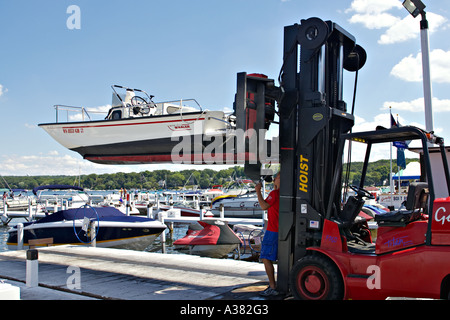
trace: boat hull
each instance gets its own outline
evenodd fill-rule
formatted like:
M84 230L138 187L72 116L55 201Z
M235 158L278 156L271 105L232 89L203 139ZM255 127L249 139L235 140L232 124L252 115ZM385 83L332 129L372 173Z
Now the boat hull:
M201 210L194 209L192 208L175 206L161 205L159 207L160 210L165 211L172 210L170 209L180 210L180 215L184 217L200 217L201 215Z
M222 258L227 257L230 252L231 252L239 246L238 244L226 244L222 245L204 245L182 246L175 246L175 250L184 253L203 257L216 258Z
M220 137L224 143L231 125L225 121L224 113L219 111L205 111L185 114L129 118L114 120L107 120L61 123L51 123L38 125L54 139L63 146L80 154L83 158L92 162L103 164L125 164L160 163L182 161L191 163L208 161L208 155L203 155L204 148L213 143L218 150L221 144L216 141L216 137ZM227 158L226 152L222 148L220 162L224 159L235 162L235 155L231 151ZM215 153L212 149L210 160L216 159Z

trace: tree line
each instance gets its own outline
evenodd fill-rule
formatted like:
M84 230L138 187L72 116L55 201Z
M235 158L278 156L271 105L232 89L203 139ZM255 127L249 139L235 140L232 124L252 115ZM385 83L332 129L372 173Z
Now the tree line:
M121 172L109 174L94 174L75 176L3 176L0 184L0 188L23 189L30 190L38 186L56 184L76 185L91 190L117 190L122 188L129 189L151 190L168 189L176 189L196 185L203 189L212 187L214 185L221 185L226 186L239 178L246 179L243 166L236 166L218 171L210 169L195 170L195 169L178 171L160 170L126 173ZM385 185L389 178L390 165L388 160L380 160L369 164L365 186L380 186ZM350 183L355 184L359 184L363 162L353 162L350 169L349 178ZM397 166L393 160L393 172L397 172ZM407 159L407 164L418 159ZM344 172L343 176L345 176L346 165L344 165Z
M374 162L369 163L365 180L365 186L380 186L389 185L390 160L379 160ZM355 185L359 185L361 179L361 175L363 166L363 162L353 162L350 169L349 176L349 182ZM398 173L399 169L394 159L392 162L392 173ZM412 162L418 162L418 159L406 159L406 165ZM346 164L344 164L344 170L343 177L346 173Z
M80 186L86 189L95 190L99 190L138 189L143 190L176 189L184 187L196 185L202 188L208 188L214 185L225 185L236 179L245 177L243 167L236 166L234 167L217 171L210 169L173 171L165 170L161 170L125 173L121 172L109 174L94 174L75 176L5 176L1 179L0 188L23 189L30 190L37 186L57 184L71 185Z

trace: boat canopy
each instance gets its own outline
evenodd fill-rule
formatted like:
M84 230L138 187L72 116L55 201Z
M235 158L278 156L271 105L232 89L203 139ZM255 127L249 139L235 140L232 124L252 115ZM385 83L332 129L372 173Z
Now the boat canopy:
M33 194L37 196L37 192L41 190L70 190L68 189L83 191L85 190L81 187L74 186L68 185L46 185L44 186L39 186L34 188L33 190Z
M67 220L71 221L75 220L82 219L86 217L90 219L97 219L97 214L100 221L132 222L144 222L153 221L153 219L146 218L144 217L128 216L124 214L119 210L113 207L92 207L88 206L86 207L74 208L60 211L56 212L41 219L36 222L37 224L55 222Z

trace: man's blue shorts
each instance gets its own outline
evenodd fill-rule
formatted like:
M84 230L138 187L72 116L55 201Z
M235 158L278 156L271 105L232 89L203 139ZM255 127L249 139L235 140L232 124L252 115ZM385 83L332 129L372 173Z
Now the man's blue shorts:
M277 261L278 259L278 232L266 231L263 238L261 251L260 255L260 259L266 259L272 261Z

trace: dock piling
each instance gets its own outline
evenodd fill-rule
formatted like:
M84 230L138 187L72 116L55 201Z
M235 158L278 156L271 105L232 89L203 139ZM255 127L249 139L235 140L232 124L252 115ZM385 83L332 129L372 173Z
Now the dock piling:
M224 213L225 209L223 204L221 204L220 207L220 218L223 219L224 219Z
M22 250L23 248L24 243L23 239L24 233L24 227L23 223L18 223L17 226L17 236L18 250Z
M28 198L28 212L29 216L28 217L29 221L32 221L33 216L32 203L31 198Z
M35 249L30 249L26 251L26 286L31 288L36 287L37 287L39 282L38 279L38 251Z
M3 216L7 217L7 205L5 197L3 200Z
M160 239L162 247L162 253L166 253L166 239L165 230L161 233L160 238ZM158 214L158 219L161 223L165 224L164 219L165 212L161 211L159 211Z
M96 247L96 240L98 229L98 227L96 230L96 221L91 221L91 225L90 230L91 228L91 235L90 233L91 239L91 247Z
M153 218L153 206L149 203L147 206L147 218Z

